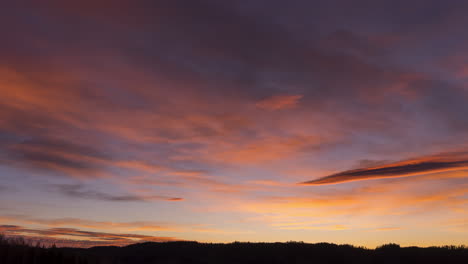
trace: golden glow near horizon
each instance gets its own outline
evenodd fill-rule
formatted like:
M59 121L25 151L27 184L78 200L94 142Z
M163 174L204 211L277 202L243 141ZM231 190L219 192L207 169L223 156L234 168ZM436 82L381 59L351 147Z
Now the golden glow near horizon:
M147 241L195 240L207 242L258 241L295 241L345 243L371 247L390 242L423 246L468 243L468 103L467 53L464 36L468 4L445 3L437 6L426 2L422 11L416 3L405 3L405 10L389 4L364 6L362 10L349 9L347 1L324 1L283 3L255 0L250 4L179 0L149 2L119 1L110 3L99 0L73 4L54 1L10 3L0 11L0 17L5 18L0 48L0 233L44 239L71 246L118 245ZM437 8L443 16L436 19L428 15L429 8Z

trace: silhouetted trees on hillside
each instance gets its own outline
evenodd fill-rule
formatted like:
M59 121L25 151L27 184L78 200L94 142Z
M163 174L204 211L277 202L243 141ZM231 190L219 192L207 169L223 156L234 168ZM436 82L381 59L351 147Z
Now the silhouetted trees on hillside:
M190 242L173 242L157 243L151 242L131 245L124 247L95 247L87 249L71 248L45 248L38 245L32 246L20 239L12 240L0 238L0 264L21 264L25 263L40 264L139 264L163 264L167 263L178 264L241 264L303 264L336 264L340 263L361 264L377 264L420 263L429 264L433 263L462 264L468 263L468 248L463 246L455 246L420 248L416 247L401 247L396 244L389 244L378 247L374 250L348 245L339 245L327 243L310 244L299 242L277 243L243 243L217 244Z
M13 238L0 235L0 263L3 264L66 264L101 264L97 259L90 256L70 254L72 252L66 252L62 249L57 248L54 246L46 248L38 242L34 247L31 243L20 237L15 237Z

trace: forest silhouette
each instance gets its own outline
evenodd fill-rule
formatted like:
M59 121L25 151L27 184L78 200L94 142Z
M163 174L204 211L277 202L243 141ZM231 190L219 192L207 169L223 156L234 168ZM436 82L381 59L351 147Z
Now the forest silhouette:
M401 247L397 244L388 244L372 249L347 245L339 245L328 243L321 243L311 244L300 242L272 243L245 243L237 242L226 244L203 243L182 241L178 242L150 242L130 245L122 247L112 246L104 246L88 248L58 248L53 245L48 247L38 244L34 245L21 238L10 238L0 235L0 263L5 264L151 264L167 263L202 264L220 263L233 264L237 263L254 264L300 264L304 263L331 264L345 263L368 264L386 263L390 264L399 263L451 263L468 264L468 247L460 246L426 247Z

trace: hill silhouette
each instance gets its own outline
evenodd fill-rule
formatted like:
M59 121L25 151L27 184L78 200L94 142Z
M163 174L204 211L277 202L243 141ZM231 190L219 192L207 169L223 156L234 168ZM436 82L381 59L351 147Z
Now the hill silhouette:
M72 248L60 248L52 247L46 248L39 245L33 246L20 239L9 239L1 238L0 243L0 263L7 264L63 264L157 264L161 263L208 264L215 263L236 264L240 263L251 264L300 264L304 263L331 264L345 263L368 264L381 263L385 264L408 263L455 263L464 264L468 263L468 247L461 246L429 247L425 248L415 247L401 247L396 244L388 244L372 249L347 245L339 245L328 243L321 243L311 244L299 242L273 243L243 243L237 242L226 244L203 243L193 242L152 242L129 245L124 247L108 246L93 247L88 249Z

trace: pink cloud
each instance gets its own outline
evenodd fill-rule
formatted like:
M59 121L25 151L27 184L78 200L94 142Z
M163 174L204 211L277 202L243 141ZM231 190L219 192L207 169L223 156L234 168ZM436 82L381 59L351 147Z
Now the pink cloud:
M271 97L270 97L257 102L256 106L261 109L273 111L276 110L281 110L294 108L298 106L300 99L304 96L302 95L276 95Z

